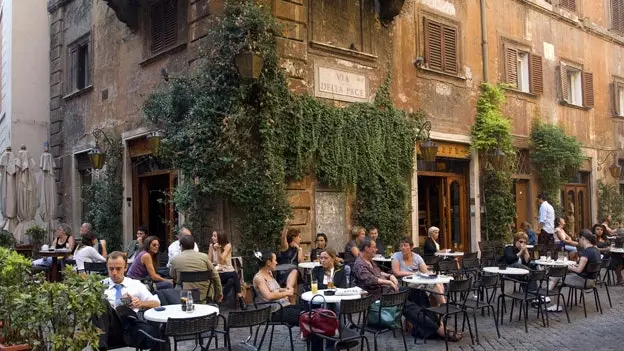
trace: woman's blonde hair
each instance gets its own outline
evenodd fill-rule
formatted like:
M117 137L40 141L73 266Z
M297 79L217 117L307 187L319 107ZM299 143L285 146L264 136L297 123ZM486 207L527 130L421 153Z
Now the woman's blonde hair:
M366 232L364 228L360 226L353 226L351 229L350 236L351 234L351 239L354 240L357 238L362 231Z
M526 241L524 242L528 242L528 235L524 232L518 232L515 234L514 235L513 239L514 245L518 240L523 239Z

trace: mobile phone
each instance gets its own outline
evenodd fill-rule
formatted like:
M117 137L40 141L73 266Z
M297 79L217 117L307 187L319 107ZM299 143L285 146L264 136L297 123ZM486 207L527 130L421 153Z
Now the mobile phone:
M162 306L154 308L154 310L160 312L160 311L164 311L165 309L165 307Z

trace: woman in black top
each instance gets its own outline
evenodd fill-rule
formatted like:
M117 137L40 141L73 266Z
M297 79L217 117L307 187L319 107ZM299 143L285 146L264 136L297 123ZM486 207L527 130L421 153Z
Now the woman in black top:
M317 233L316 238L316 245L317 245L315 249L312 249L310 258L312 262L315 262L319 260L319 256L321 252L325 250L327 245L327 236L323 233Z
M609 255L610 257L610 264L609 269L615 270L616 278L616 285L623 285L624 281L622 275L622 270L624 266L624 260L621 254L609 254L610 248L610 244L607 239L607 231L606 227L602 224L595 224L592 228L592 232L596 235L597 241L596 247L597 247L599 251Z
M347 287L345 270L338 266L337 261L337 255L335 250L329 248L322 251L319 256L320 266L315 267L312 271L312 278L317 280L319 289L327 289L329 281L333 281L334 287L339 288L345 288Z
M295 266L304 261L304 256L302 252L302 249L299 245L301 240L300 235L300 231L296 229L291 229L287 230L285 229L282 233L281 237L280 252L278 258L278 264L282 265L287 264L295 265Z
M504 247L504 251L503 256L500 261L502 263L512 267L527 269L530 262L530 255L527 246L528 237L526 233L522 232L519 232L514 235L513 245Z

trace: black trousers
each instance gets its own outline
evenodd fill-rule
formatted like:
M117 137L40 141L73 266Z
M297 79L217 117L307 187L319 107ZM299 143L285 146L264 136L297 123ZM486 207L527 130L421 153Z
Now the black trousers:
M142 349L150 349L155 351L160 349L160 345L147 337L139 331L142 330L154 337L158 338L158 330L144 321L132 318L124 317L120 317L116 310L106 301L103 301L106 307L104 314L94 319L93 323L104 332L100 335L99 346L99 350L106 350L109 348L113 348L125 346L138 347Z
M229 280L231 279L233 283L236 294L241 293L241 287L240 280L236 272L234 271L232 272L223 272L219 273L220 278L222 285L222 286L226 286ZM224 296L226 295L224 291Z

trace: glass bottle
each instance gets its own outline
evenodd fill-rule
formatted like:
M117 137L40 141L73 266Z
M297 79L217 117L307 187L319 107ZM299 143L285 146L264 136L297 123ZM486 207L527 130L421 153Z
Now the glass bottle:
M194 307L193 304L193 300L192 291L189 290L187 294L186 305L186 312L192 312Z

